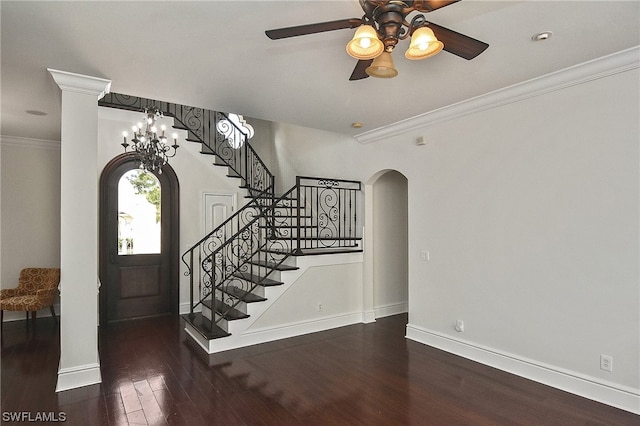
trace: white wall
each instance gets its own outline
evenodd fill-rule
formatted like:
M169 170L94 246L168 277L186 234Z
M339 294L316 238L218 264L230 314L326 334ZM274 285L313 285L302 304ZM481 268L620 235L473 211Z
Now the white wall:
M638 68L579 83L528 99L421 128L365 146L339 135L282 124L275 126L277 156L286 156L292 170L366 180L380 170L395 169L407 176L409 183L409 325L424 336L434 336L536 365L552 375L568 377L620 393L625 400L637 404L640 382L640 327L638 194L639 86ZM599 369L600 353L614 357L613 373ZM466 328L462 334L454 331L455 320L464 319ZM418 258L421 250L430 250L431 261L422 263ZM427 145L415 146L415 137L424 135Z
M16 286L20 270L26 267L60 267L60 141L45 141L2 136L1 141L1 207L1 239L0 278L1 288L12 288ZM5 320L24 319L24 314L5 312ZM49 315L48 309L38 315Z
M411 310L410 322L434 332L476 343L594 378L638 389L640 373L639 341L638 204L638 74L636 70L434 126L430 137L433 141L423 165L433 178L419 182L420 171L411 169L410 194L423 193L426 220L410 219L410 251L418 251L422 239L428 241L432 261L418 264L411 271L410 299L424 301L420 309ZM599 369L599 354L613 355L617 367L610 373ZM452 328L456 319L465 319L466 330L461 337Z

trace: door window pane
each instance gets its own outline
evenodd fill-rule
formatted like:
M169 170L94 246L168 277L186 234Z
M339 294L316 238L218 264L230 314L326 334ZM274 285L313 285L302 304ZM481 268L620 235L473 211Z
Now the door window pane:
M127 171L121 178L118 187L118 254L122 255L143 254L159 254L161 250L161 188L157 176L138 169Z

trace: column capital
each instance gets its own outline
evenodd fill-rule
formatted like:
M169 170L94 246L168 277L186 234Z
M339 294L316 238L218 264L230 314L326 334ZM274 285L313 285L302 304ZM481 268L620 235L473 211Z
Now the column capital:
M83 75L54 69L48 68L49 72L62 91L68 91L96 96L99 101L106 93L109 93L111 85L111 80Z

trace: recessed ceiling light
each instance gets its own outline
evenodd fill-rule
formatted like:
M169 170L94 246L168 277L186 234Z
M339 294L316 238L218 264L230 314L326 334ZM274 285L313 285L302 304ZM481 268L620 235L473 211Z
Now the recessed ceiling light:
M539 33L532 36L531 39L534 41L541 41L549 39L552 35L553 33L550 31L546 31Z
M352 127L355 128L359 128L363 127L364 124L361 122L354 122L353 124L352 122Z
M47 113L42 111L36 110L26 110L25 112L28 114L38 116L43 116L47 115Z

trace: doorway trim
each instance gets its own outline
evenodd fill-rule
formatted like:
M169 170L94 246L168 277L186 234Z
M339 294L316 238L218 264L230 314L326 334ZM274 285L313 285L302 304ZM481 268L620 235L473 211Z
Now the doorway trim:
M379 238L376 234L373 226L374 218L377 213L374 207L374 187L378 180L384 175L389 172L396 172L405 177L408 185L408 177L403 173L395 169L382 169L375 173L365 182L364 189L365 196L364 201L364 238L363 287L363 323L371 323L376 321L376 307L374 301L374 287L376 279L374 269L374 264L376 261L376 255L375 251L376 243ZM410 299L409 284L407 279L407 290L408 294L407 307L407 312ZM407 250L409 253L409 235L407 235ZM407 258L406 268L409 268L409 262ZM408 203L403 207L407 209L408 216Z
M107 182L110 176L118 167L128 163L137 163L137 154L129 152L121 154L115 157L104 167L100 177L99 186L100 197L99 202L99 276L100 280L99 299L99 316L100 324L107 325L108 295L109 289L106 283L107 267L109 256L109 247L107 247L108 217L105 211L107 205L109 194ZM156 174L162 184L168 185L167 190L169 191L171 203L169 207L171 220L169 235L169 274L170 304L171 314L179 314L179 296L180 292L179 267L179 241L180 217L179 182L176 174L171 165L167 164L162 167L162 175Z

